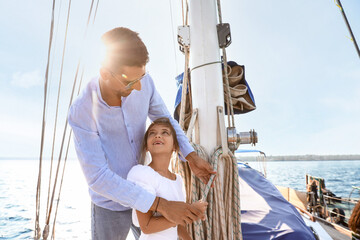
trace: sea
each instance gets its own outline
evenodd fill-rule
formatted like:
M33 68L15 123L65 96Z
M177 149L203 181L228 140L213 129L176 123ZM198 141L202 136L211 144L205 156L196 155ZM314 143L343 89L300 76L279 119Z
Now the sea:
M0 160L0 239L32 239L34 235L36 197L36 189L38 177L39 165L39 160ZM315 176L324 178L326 187L338 196L348 197L352 189L352 186L360 186L360 160L352 160L350 161L342 160L340 161L298 161L250 162L251 166L266 173L266 177L275 185L285 186L300 190L305 191L305 175L308 174ZM88 195L86 183L78 162L75 160L67 160L62 185L62 189L59 202L58 191L55 192L51 215L52 218L56 212L55 239L78 239L82 240L91 239L90 226L90 200ZM49 190L50 160L43 163L42 170L41 184L40 225L42 229L45 225L45 214L50 207L47 203L47 198ZM59 169L57 186L59 186L62 173L62 168ZM53 223L51 219L50 224L51 227L50 236L53 228ZM128 239L134 239L131 233L129 233ZM51 175L53 180L56 172L54 170ZM52 181L50 185L53 189L54 182Z

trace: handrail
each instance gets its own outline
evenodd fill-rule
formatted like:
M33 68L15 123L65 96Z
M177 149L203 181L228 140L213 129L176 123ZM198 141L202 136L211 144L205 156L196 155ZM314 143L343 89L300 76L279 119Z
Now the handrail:
M298 206L294 205L293 206L299 210L301 212L309 216L311 221L314 222L316 222L316 219L315 218L311 213L304 209Z
M352 203L356 204L358 201L347 198L341 198L333 197L325 195L322 196L325 198L330 199L339 200Z

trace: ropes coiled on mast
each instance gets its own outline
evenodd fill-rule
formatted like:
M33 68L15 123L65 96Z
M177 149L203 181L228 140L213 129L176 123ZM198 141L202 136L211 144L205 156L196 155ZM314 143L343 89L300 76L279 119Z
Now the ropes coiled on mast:
M202 199L208 202L207 215L207 219L203 222L195 222L188 226L188 231L193 240L214 239L226 240L235 239L242 239L241 224L241 216L240 193L238 177L237 160L230 152L223 155L222 147L217 147L215 151L209 157L204 149L200 145L192 144L198 155L209 162L213 169L219 173L221 169L222 179L218 178L214 183L214 188L210 188L214 176L206 186L199 180L195 176L190 169L188 163L177 160L175 163L174 170L180 173L184 179L187 196L187 202L191 203L196 201ZM226 95L225 97L227 104L228 126L234 126L234 113L230 93L226 52L225 47L222 48L224 69L224 81ZM181 106L180 111L180 125L184 130L184 125L187 83L189 85L188 72L188 67L190 51L189 47L184 46L185 60L185 66L182 90ZM222 22L222 18L220 4L219 0L217 2L220 25ZM187 17L184 21L184 4L182 0L182 8L183 24L187 23ZM189 93L189 99L191 99L191 93ZM192 132L192 129L187 130Z
M223 156L222 148L217 146L216 150L209 157L203 148L197 144L193 144L194 149L199 156L208 161L215 171L223 170L223 173L226 178L224 178L224 182L218 179L214 182L214 188L210 188L211 182L207 185L203 184L191 171L187 162L177 161L174 167L174 170L180 173L184 180L186 190L187 202L191 203L196 201L202 199L208 202L207 214L207 218L204 222L198 221L188 226L188 231L193 240L210 240L214 239L219 240L242 239L241 226L241 213L237 163L236 159L230 152L230 157ZM219 169L220 166L224 169Z

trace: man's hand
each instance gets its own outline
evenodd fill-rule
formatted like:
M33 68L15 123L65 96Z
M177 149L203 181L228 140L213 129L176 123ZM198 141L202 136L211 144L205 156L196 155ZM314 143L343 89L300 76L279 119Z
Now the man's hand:
M178 225L179 224L181 225L190 224L194 221L196 221L200 219L205 219L205 215L204 206L206 210L207 202L203 203L199 206L182 202L172 201L168 201L162 198L160 198L159 204L157 208L157 211L161 213L166 219Z
M203 215L206 216L206 211L208 204L208 203L201 200L197 201L191 204L193 206L199 210L203 213L205 214ZM201 219L204 220L205 220L205 218L205 217Z
M211 175L216 173L212 168L209 163L200 157L194 152L192 152L186 156L186 158L188 162L192 172L205 184L207 184L209 180Z

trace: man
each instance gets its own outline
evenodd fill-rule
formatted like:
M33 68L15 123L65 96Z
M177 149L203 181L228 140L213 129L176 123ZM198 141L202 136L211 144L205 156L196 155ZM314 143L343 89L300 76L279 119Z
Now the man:
M204 214L190 204L168 201L150 194L140 187L126 180L127 174L132 167L137 164L140 157L140 147L145 131L147 117L153 120L162 117L168 117L177 132L180 149L187 160L194 174L206 183L214 172L208 163L196 154L176 121L172 119L162 99L156 90L152 79L146 72L145 66L149 59L146 47L136 32L126 28L116 28L104 34L102 38L107 50L105 59L100 70L100 77L92 79L75 102L71 106L68 119L74 133L75 146L80 163L89 187L89 191L92 202L92 239L126 239L130 227L136 230L131 224L131 207L145 213L150 210L159 212L170 221L179 224L189 223L200 218L204 218Z

